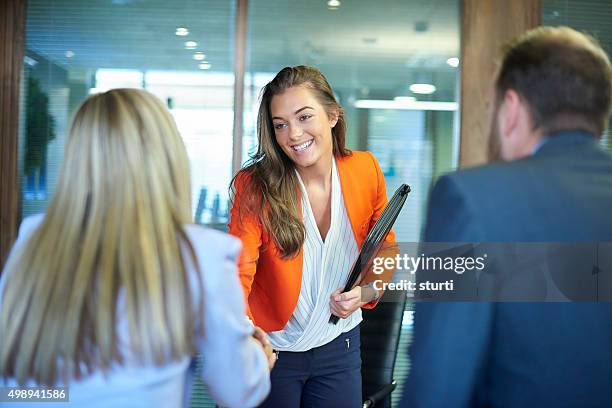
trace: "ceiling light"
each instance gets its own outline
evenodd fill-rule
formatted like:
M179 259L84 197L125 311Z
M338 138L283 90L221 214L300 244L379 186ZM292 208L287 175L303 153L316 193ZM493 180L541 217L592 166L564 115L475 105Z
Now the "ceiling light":
M400 103L406 103L415 102L416 100L416 98L411 96L398 96L394 98L394 101Z
M339 0L328 0L327 5L331 8L335 8L340 7L341 3Z
M186 49L195 49L197 47L198 43L195 41L186 41L185 44L184 43Z
M206 55L204 53L200 52L196 52L193 56L193 59L199 61L203 61L205 59Z
M361 99L354 102L354 107L364 109L397 110L409 110L432 111L456 111L458 108L458 102L417 101L409 102L402 102L400 103L394 100L383 100Z
M175 35L180 36L186 36L189 34L189 30L187 28L183 27L177 27L175 33Z
M68 58L70 58L74 57L75 53L72 51L69 50L65 52L65 56Z
M201 63L198 65L199 69L206 70L210 69L211 68L211 64L207 62L203 62L205 63Z
M435 86L431 84L421 83L417 83L410 85L409 90L414 93L417 94L431 94L435 92L436 91L436 87Z
M450 66L455 68L459 66L459 58L455 57L450 57L452 58L447 59L446 63Z

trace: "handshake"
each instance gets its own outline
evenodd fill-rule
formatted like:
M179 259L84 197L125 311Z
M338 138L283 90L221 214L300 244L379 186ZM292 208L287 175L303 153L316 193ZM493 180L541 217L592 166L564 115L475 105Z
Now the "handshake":
M272 347L267 335L266 332L259 327L258 326L254 326L253 338L259 342L268 360L269 370L271 371L275 363L277 358Z

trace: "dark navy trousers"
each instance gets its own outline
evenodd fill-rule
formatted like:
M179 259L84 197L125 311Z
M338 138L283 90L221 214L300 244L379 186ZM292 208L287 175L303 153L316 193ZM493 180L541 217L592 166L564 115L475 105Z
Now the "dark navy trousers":
M259 407L264 408L356 408L362 406L361 371L360 340L359 325L353 329L339 336L328 344L303 352L279 352L277 361L271 373L271 391L269 396Z

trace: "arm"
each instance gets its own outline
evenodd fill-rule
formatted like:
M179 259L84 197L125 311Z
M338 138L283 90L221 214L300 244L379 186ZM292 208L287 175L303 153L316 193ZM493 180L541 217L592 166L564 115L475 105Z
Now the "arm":
M223 241L209 246L208 250L197 257L206 261L200 264L203 275L204 330L197 347L203 357L202 381L207 385L211 395L221 406L236 407L255 406L263 400L270 391L268 360L259 342L253 338L253 327L247 320L244 314L244 298L236 272L236 259L240 250L240 246L237 240L222 237Z
M494 313L493 304L470 302L417 302L415 309L415 320L413 340L410 350L411 371L404 390L402 406L413 407L468 407L476 405L478 401L478 388L482 381L488 354ZM451 177L442 177L431 193L424 238L428 242L464 242L471 241L478 237L477 232L476 212L470 209L465 197Z
M233 204L230 212L229 233L239 238L242 243L242 249L238 261L238 272L244 295L246 306L247 315L253 321L253 317L248 304L248 300L256 271L257 263L262 242L262 227L258 220L252 215L240 212L241 200L244 190L245 176L235 178L235 195Z

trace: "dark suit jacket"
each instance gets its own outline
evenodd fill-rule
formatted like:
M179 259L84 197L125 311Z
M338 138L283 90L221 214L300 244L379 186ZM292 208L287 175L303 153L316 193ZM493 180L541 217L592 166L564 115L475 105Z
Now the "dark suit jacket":
M415 311L414 339L410 349L411 371L405 387L401 406L408 407L604 407L612 406L612 303L577 302L571 303L528 303L442 302L436 303L417 303ZM555 134L532 156L513 162L490 165L459 172L442 177L432 190L424 240L430 242L541 242L612 241L612 156L600 148L597 141L588 134L577 131L566 131Z

